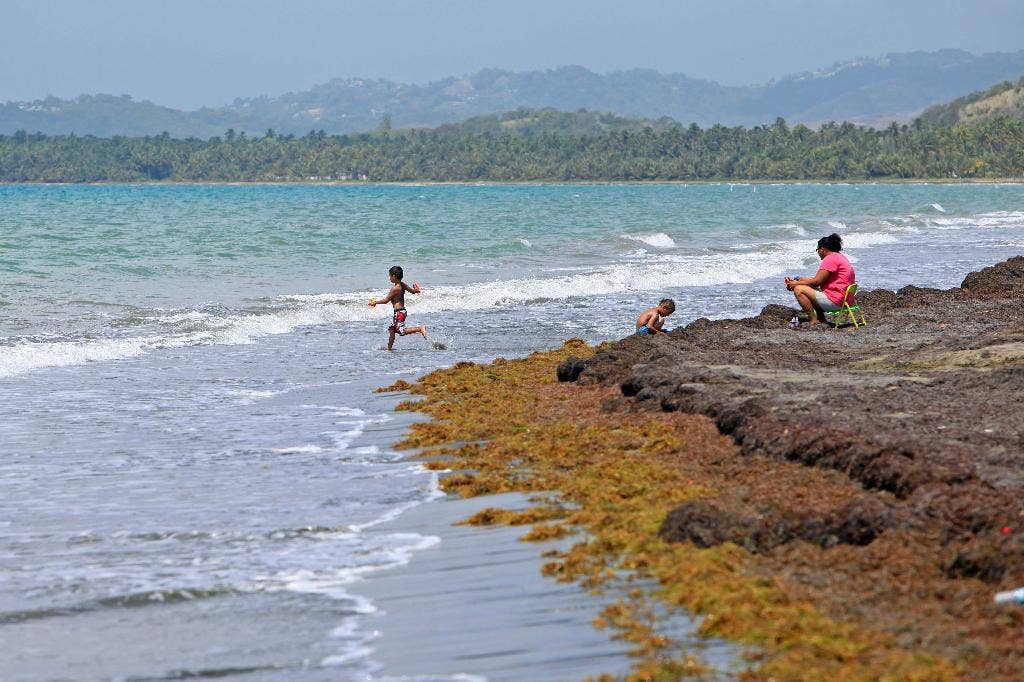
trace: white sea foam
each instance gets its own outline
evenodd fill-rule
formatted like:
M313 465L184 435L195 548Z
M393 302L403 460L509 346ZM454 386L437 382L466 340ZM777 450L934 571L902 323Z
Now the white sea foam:
M532 243L528 239L524 238L519 238L519 242L523 245L527 247L531 247Z
M333 629L332 630L329 635L332 638L345 639L355 637L358 631L358 626L359 622L356 618L348 617L343 620L341 624Z
M316 454L323 451L321 447L313 444L306 445L303 445L281 448L272 449L273 452L281 454Z
M374 677L374 682L487 682L487 679L481 675L471 675L467 673L455 673L451 675L402 675L394 676Z
M367 598L349 593L346 587L363 579L366 575L407 564L415 553L435 546L440 543L440 537L413 533L390 533L375 538L372 563L327 570L304 569L280 571L271 575L256 577L265 592L282 591L319 594L348 602L347 609L356 614L370 614L378 611L377 607Z
M31 342L0 348L0 378L8 377L41 367L60 367L83 364L89 362L119 360L141 355L147 351L147 343L145 339L130 338L101 340L79 341Z
M476 310L562 300L570 297L661 290L665 288L747 282L787 271L802 264L813 250L813 243L805 239L780 243L757 252L679 256L666 254L618 264L587 273L547 277L534 277L456 286L430 287L423 296L408 301L412 314L462 310ZM389 311L366 307L369 292L285 296L276 300L281 304L266 312L227 314L207 321L208 329L188 333L131 337L122 339L49 342L27 342L0 348L0 377L8 377L39 368L75 365L96 361L123 359L162 349L215 344L248 344L266 336L287 333L301 327L359 321L386 321ZM893 242L894 236L879 234L849 235L851 247Z
M365 411L359 408L355 408L342 406L336 407L329 407L326 409L332 409L337 416L365 416Z
M677 245L670 236L661 232L656 233L642 234L622 234L621 238L627 240L640 242L659 249L668 249L673 248Z
M977 227L1008 227L1013 228L1024 227L1024 211L994 211L967 217L945 218L934 218L929 221L929 225L941 229L967 229Z
M213 316L206 323L207 329L187 333L140 336L101 340L22 342L7 346L0 346L0 379L37 369L78 365L94 362L126 359L161 349L220 344L232 345L253 343L262 337L290 332L299 327L370 318L369 315L352 314L349 308L357 308L353 302L339 305L303 305L265 313L231 314L219 317Z
M369 647L358 646L360 647L354 647L345 652L328 656L322 659L320 663L321 667L337 667L346 665L355 661L364 659L370 656L374 650Z
M785 273L807 264L813 254L814 240L796 238L723 253L638 253L619 262L585 272L547 273L533 277L425 288L424 295L407 300L411 315L464 310L478 310L564 300L577 296L613 295L618 293L660 291L669 288L745 283ZM266 336L288 333L298 328L352 322L384 323L390 315L387 309L367 307L372 290L354 292L286 295L271 300L264 311L192 315L187 311L167 311L166 320L199 320L201 329L112 339L41 341L17 341L11 345L0 345L0 379L36 369L125 359L160 350L200 345L253 343ZM893 216L853 230L837 220L828 224L841 232L848 248L863 248L896 242L898 234L923 230L954 230L997 227L1024 228L1024 211L998 211L963 217ZM621 235L625 239L667 249L675 244L665 233ZM788 224L777 227L795 232L798 226Z
M367 425L367 422L361 422L353 425L352 429L342 432L328 432L328 436L332 439L336 447L340 450L346 450L355 439L362 435Z
M189 310L187 311L155 316L157 320L166 324L174 324L184 322L190 322L206 320L212 317L211 313L197 310Z
M933 203L932 206L934 209L942 213L946 213L946 209L944 209L941 205L937 203Z
M343 649L320 660L320 664L327 667L342 666L367 658L374 651L368 645L380 635L378 631L358 632L362 617L380 611L370 599L349 591L348 586L373 573L407 564L415 553L437 545L440 541L439 537L414 533L386 533L377 535L365 536L363 559L366 563L334 569L296 569L279 571L271 575L257 576L257 586L264 591L285 591L318 594L345 602L345 607L349 614L328 636L341 642ZM340 537L353 537L346 533L339 533ZM321 539L328 534L320 534Z
M807 236L808 232L804 227L794 223L784 223L782 224L772 225L768 227L769 232L780 231L786 232L798 236Z
M376 526L394 519L406 511L425 502L431 501L445 497L446 493L440 488L439 479L439 472L435 471L430 471L430 477L426 496L424 500L414 500L392 508L377 518L370 521L359 524L352 524L347 528L353 532L362 532L369 528ZM428 471L420 465L423 471Z
M896 243L900 240L895 235L883 233L849 233L843 236L843 244L844 248L866 248L884 244Z
M237 401L241 404L252 404L257 401L272 397L284 393L284 391L262 390L238 389L231 392L234 395L239 396Z

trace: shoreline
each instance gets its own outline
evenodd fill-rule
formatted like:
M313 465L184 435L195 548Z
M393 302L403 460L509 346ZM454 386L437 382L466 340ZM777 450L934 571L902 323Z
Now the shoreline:
M1024 184L1024 178L1010 177L1006 178L932 178L826 179L810 179L666 180L574 180L568 181L550 180L498 181L326 181L297 180L293 181L169 181L164 180L144 181L47 182L38 181L18 182L0 182L0 187L85 186L318 186L345 187L415 187L448 186L463 187L486 186L605 186L686 185L838 185L1019 185Z
M543 552L568 548L569 540L540 543L519 542L526 528L494 525L483 527L456 524L492 505L521 510L531 505L526 495L511 494L465 499L451 495L411 510L377 529L384 532L411 532L442 539L437 545L417 553L407 565L373 575L353 590L379 607L366 623L380 634L366 644L375 673L386 677L425 676L435 679L462 679L517 682L524 679L573 682L604 673L625 678L630 668L628 645L591 626L608 599L586 593L576 585L555 583L542 576ZM723 675L736 657L734 647L724 642L711 642L707 652ZM695 626L689 619L679 627L691 632Z
M555 351L483 365L464 363L426 375L410 390L426 400L403 405L433 418L413 427L403 446L425 450L430 468L450 471L441 486L466 498L512 491L559 490L560 495L524 513L491 508L469 520L481 525L530 523L534 539L581 533L585 539L556 554L543 570L549 577L597 589L636 574L661 584L605 611L597 622L633 643L634 675L682 676L702 666L691 650L657 636L655 607L702 616L701 635L732 640L747 647L750 674L788 679L841 676L958 679L965 675L1011 680L1024 663L1024 609L992 605L994 592L1024 584L1024 411L1017 388L1024 378L1024 256L968 275L962 287L943 291L906 287L897 293L880 290L861 295L871 326L859 330L787 329L792 308L769 306L753 319L695 322L658 339L631 337L593 349L574 341ZM814 372L807 366L807 353L817 358ZM991 409L965 410L964 406L999 405Z

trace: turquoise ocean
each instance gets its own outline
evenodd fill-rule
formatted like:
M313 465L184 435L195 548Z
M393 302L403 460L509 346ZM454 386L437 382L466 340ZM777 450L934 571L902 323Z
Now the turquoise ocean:
M436 475L391 448L413 417L392 411L397 398L371 389L464 360L519 356L576 337L595 342L627 336L639 311L670 295L679 305L669 324L754 314L768 303L791 303L782 276L815 273L817 237L840 232L862 287L956 286L969 271L1024 252L1024 185L654 184L650 185L398 186L0 186L0 657L7 679L162 679L232 672L255 679L376 679L374 603L359 591L377 572L405 564L443 539L401 529L401 513L439 498ZM387 269L397 263L424 292L407 298L411 324L426 324L430 338L399 338L394 353L383 352L391 314L366 302L387 292ZM446 669L421 679L469 679Z

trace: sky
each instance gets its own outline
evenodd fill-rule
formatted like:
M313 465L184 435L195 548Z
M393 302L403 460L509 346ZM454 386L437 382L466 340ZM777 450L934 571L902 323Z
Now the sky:
M735 85L756 83L858 57L953 47L977 53L1024 50L1024 0L481 0L289 0L90 0L0 0L0 101L96 93L125 94L182 109L225 104L236 98L299 91L334 78L363 77L421 83L489 68L528 70L579 64L601 73L639 67L689 75Z

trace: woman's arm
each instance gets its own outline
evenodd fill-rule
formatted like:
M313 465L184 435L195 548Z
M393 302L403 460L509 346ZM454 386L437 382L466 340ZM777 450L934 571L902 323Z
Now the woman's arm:
M789 280L789 284L788 288L791 289L795 285L803 285L810 286L813 288L817 288L823 285L827 280L830 274L830 271L823 269L819 269L815 275L811 277L798 277L795 279Z

